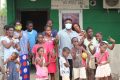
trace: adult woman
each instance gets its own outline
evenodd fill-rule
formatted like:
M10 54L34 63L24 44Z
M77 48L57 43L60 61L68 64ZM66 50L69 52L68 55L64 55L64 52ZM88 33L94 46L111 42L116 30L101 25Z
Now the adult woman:
M19 44L21 48L21 50L19 54L20 58L21 67L20 68L20 77L21 79L19 80L30 80L30 74L29 70L30 72L29 67L28 54L29 49L29 45L28 36L26 31L22 31L21 28L22 30L22 24L18 21L17 23L16 21L15 30L16 28L15 34L14 32L15 37L19 39Z

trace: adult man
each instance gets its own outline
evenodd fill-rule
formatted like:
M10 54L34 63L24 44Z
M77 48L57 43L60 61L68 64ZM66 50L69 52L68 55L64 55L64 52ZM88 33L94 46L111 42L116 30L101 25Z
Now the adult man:
M65 27L66 28L58 32L57 36L56 37L59 41L59 57L62 56L62 50L64 47L68 47L70 50L73 46L71 42L71 40L74 36L75 37L79 38L78 32L77 34L76 32L72 30L72 20L68 18L64 21ZM67 58L69 62L70 66L70 80L72 80L72 57L70 53L68 57L69 58Z

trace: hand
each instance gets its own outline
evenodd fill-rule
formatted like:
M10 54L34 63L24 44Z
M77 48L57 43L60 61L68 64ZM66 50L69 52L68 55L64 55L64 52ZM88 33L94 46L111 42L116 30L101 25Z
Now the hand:
M21 69L17 68L16 71L19 72L20 70Z
M11 55L7 60L7 62L11 61Z
M11 42L11 46L15 47L15 44L13 40L11 40L10 44Z
M98 64L98 66L102 66L102 64Z
M111 37L109 37L109 41L113 43L115 43L115 40Z
M19 38L23 37L22 36L22 31L19 35Z
M91 41L88 46L89 48L92 44L93 45Z
M13 36L13 39L18 39L18 36Z

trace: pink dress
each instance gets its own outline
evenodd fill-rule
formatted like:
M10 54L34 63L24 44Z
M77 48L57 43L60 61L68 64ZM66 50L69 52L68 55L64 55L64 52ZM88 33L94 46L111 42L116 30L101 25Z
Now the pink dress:
M108 51L105 51L104 55L102 57L99 61L98 63L100 64L106 62L108 60L109 56L109 55ZM96 54L94 55L96 59L99 59L101 57L101 53L99 51L98 53L94 53Z
M33 52L35 56L36 54L35 58L38 57L37 49L40 47L41 47L45 48L43 49L46 50L45 47L45 45L43 44L39 45L41 44L35 44L32 49L32 54ZM43 52L46 53L46 52L47 51ZM45 54L44 53L44 55L45 55Z
M111 75L111 71L110 64L108 63L105 62L107 62L109 57L109 53L106 51L103 56L102 54L101 56L100 52L95 54L95 56L98 60L98 64L96 71L95 77L98 78L106 77ZM104 65L98 65L101 64L102 64ZM102 63L107 63L105 64Z
M47 60L45 61L50 62L48 66L48 73L56 73L56 54L54 52L54 39L53 38L50 40L49 40L45 38L45 47L47 56Z
M45 67L44 63L45 65L45 60L44 56L41 60L38 56L36 59L36 65L35 63L36 69L36 79L48 79L48 71L47 67ZM43 60L43 65L41 66L38 64L42 62Z

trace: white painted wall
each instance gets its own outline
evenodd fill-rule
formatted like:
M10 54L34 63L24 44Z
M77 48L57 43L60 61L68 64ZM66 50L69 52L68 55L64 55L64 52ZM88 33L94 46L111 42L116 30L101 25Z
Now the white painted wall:
M6 6L4 6L6 2L6 0L0 0L0 9L4 8Z
M116 44L114 49L110 51L110 60L111 62L110 61L112 72L113 75L120 76L120 44Z

